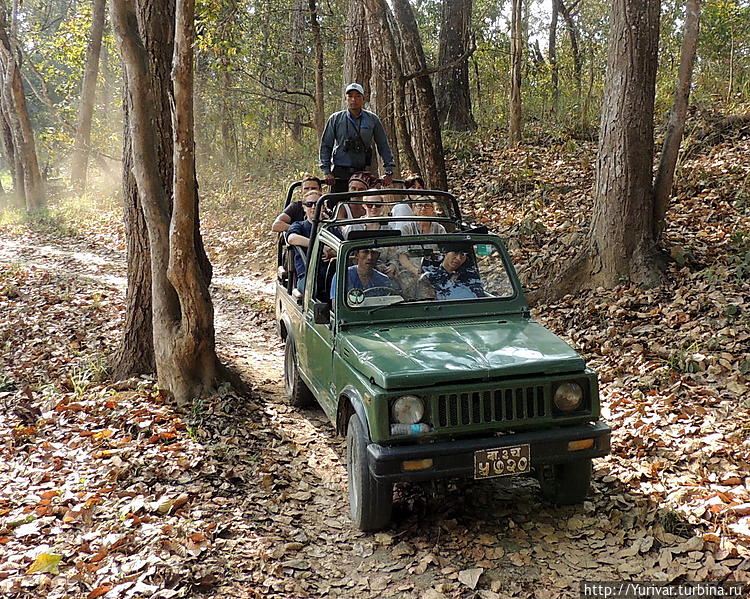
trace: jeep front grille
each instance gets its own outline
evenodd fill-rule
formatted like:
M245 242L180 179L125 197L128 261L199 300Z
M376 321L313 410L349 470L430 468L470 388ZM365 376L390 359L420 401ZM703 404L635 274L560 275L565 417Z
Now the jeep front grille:
M543 385L462 393L442 394L437 397L438 424L440 428L490 423L505 422L521 423L525 421L547 416L549 410L546 404Z

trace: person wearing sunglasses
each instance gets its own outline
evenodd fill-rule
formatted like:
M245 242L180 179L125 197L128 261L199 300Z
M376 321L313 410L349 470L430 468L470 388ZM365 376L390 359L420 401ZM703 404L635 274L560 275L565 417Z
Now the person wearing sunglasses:
M317 203L322 194L317 191L311 191L304 195L301 202L305 212L305 220L292 223L286 233L286 239L288 245L303 247L303 253L305 253L311 242L312 220L315 214ZM297 289L303 292L306 275L306 264L299 252L295 252L294 259L294 263L297 274ZM338 228L332 227L329 229L331 233L343 240L343 236ZM326 254L323 260L329 260L333 258L333 255ZM321 269L325 269L323 261L321 262Z
M289 204L276 218L271 227L271 231L281 233L287 231L292 223L304 220L305 214L301 202L297 201ZM301 180L301 197L310 191L315 191L322 192L322 181L317 177L308 175Z

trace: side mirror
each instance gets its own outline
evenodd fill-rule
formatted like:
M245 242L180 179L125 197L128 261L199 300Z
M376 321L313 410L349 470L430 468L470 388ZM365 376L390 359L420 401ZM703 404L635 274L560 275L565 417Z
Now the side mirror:
M315 302L313 305L313 309L314 315L313 319L315 324L330 324L330 304L327 302Z

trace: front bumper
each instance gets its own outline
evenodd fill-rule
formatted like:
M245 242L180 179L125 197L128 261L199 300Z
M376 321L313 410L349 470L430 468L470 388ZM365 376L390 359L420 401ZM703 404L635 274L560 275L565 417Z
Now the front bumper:
M384 446L374 443L368 444L367 453L368 464L371 474L378 480L388 482L426 480L444 478L474 476L474 452L483 449L499 448L524 444L530 444L531 466L536 467L547 464L557 464L607 455L610 450L610 427L602 421L560 428L523 432L499 436L396 446ZM416 471L404 471L402 465L404 461L418 460L433 459L433 466L427 469ZM567 448L568 442L594 438L594 446L588 449L571 451Z

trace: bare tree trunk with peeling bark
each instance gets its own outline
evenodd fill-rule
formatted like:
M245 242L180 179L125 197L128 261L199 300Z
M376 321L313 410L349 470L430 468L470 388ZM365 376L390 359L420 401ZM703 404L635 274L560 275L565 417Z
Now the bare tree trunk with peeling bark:
M93 0L93 7L92 22L86 56L78 116L78 120L71 162L71 185L75 188L82 191L86 186L88 162L90 150L91 128L94 110L95 96L106 9L106 0Z
M153 128L154 116L153 92L148 85L148 56L139 30L136 3L126 0L112 0L112 21L124 61L130 102L129 129L132 145L133 170L148 232L152 291L153 335L158 384L173 395L179 404L212 391L223 372L214 349L213 309L208 291L209 276L201 255L202 246L198 231L197 190L195 176L192 105L194 17L194 0L178 0L176 10L175 46L173 63L174 81L173 111L175 144L173 148L174 172L174 209L158 167L160 159Z
M699 26L701 6L700 0L687 0L677 84L675 89L673 107L671 111L654 186L654 239L658 242L665 227L665 219L673 184L675 170L686 119L693 70L699 33Z

